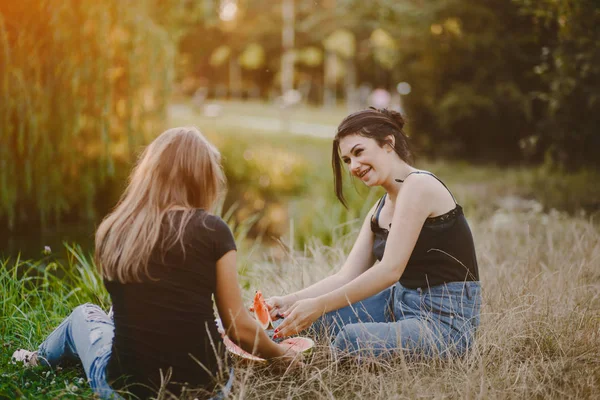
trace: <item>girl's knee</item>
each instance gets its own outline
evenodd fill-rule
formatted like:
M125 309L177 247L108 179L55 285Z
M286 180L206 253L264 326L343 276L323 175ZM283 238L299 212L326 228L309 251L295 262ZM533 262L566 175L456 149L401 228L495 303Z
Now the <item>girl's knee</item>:
M357 325L353 324L344 326L336 336L333 344L335 349L340 352L356 352L359 348L359 343L358 343L360 335Z
M390 337L389 324L375 324L366 325L362 324L351 324L344 327L337 336L333 346L339 355L349 355L364 360L391 357L398 348L394 337Z
M97 305L90 303L85 303L74 308L72 315L78 318L83 318L87 322L104 322L108 317L106 313Z
M92 303L84 303L74 308L74 311L85 312L83 313L88 313L97 309L100 309L100 307Z

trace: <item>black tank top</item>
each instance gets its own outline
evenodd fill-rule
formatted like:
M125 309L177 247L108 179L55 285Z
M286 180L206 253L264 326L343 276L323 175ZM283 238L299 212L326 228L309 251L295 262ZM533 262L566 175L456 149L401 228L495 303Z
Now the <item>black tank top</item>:
M411 172L431 175L443 184L452 196L456 204L455 208L444 214L439 216L427 218L423 226L410 258L402 275L399 280L404 287L415 289L435 286L450 282L463 281L479 281L478 267L472 234L461 206L457 204L452 194L444 183L433 174L422 171ZM388 230L379 226L379 215L386 199L386 194L379 201L371 221L371 229L374 234L373 254L380 262L383 257L388 234Z

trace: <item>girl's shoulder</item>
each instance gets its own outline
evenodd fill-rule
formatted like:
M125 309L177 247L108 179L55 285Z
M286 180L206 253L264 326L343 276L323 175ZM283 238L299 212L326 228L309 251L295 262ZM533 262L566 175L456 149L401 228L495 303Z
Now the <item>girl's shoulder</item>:
M413 173L415 177L407 180L410 187L410 191L417 191L420 195L416 196L417 200L423 203L423 206L427 205L431 212L431 214L429 218L444 214L457 208L458 204L453 194L445 183L434 174L428 171L422 171L420 170Z
M431 172L424 170L418 170L410 173L405 179L405 181L410 181L412 185L419 185L425 189L429 188L439 193L448 192L454 197L448 187L441 179ZM445 189L443 191L435 190L441 188Z
M396 179L397 182L405 183L412 182L437 182L435 181L441 182L441 180L433 173L429 171L425 170L416 170L411 172L403 179Z
M196 208L192 217L193 221L198 224L198 223L208 228L213 229L223 225L227 226L224 220L219 216L208 211L204 209L198 208L197 210Z
M395 179L402 184L402 188L406 195L409 193L418 197L426 197L435 196L439 189L441 181L431 172L418 170L410 173L403 180Z

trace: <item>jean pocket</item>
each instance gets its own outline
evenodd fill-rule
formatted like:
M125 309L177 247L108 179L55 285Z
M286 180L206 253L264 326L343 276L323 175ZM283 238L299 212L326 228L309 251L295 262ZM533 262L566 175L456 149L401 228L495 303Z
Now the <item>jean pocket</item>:
M464 322L472 323L476 327L478 323L479 307L475 299L470 299L464 295L458 295L449 293L439 294L425 293L421 299L421 307L423 311L433 316L445 317L447 323L451 323L454 328L459 328L463 329Z
M455 313L457 304L456 300L452 294L446 293L437 293L425 292L421 297L421 305L427 312L443 315L450 315Z

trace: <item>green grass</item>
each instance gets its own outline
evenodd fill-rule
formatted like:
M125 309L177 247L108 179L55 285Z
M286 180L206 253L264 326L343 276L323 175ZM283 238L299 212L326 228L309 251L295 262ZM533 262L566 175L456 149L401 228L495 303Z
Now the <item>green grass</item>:
M194 118L196 122L202 124L207 123L215 126L226 127L230 126L241 127L235 120L236 118L249 116L261 119L274 119L276 123L282 116L282 109L277 105L273 103L261 101L227 101L209 100L201 106L196 105L192 102L182 101L177 104L183 108L175 107L181 110L189 107L188 117ZM315 124L319 124L336 127L348 113L347 108L340 106L328 108L301 104L292 107L287 110L291 122L309 122ZM221 113L217 117L205 116L203 110L203 106L212 104L221 106ZM181 118L187 114L178 112L174 114ZM331 133L331 138L335 133L335 128ZM252 129L251 125L247 128Z
M0 322L0 366L0 397L15 398L19 397L32 398L67 398L90 397L92 393L87 384L81 368L74 368L52 371L43 368L25 369L10 362L10 357L16 348L35 349L44 338L78 305L89 302L101 305L107 309L110 304L109 298L88 257L83 256L77 248L67 246L70 256L66 265L54 262L51 255L39 261L5 260L0 262L0 284L3 294L3 299L0 305L1 313Z

